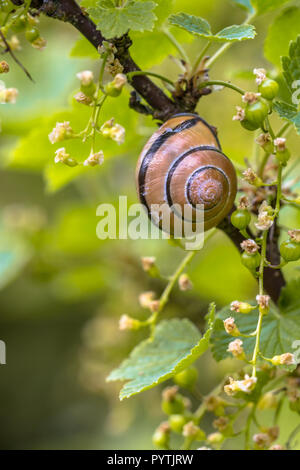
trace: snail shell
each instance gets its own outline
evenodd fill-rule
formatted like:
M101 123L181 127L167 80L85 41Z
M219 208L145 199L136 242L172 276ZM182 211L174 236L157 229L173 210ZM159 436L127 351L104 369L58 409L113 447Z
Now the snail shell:
M179 217L181 221L191 223L193 231L195 231L197 204L203 205L201 210L204 214L204 230L207 230L219 224L229 212L233 205L237 190L237 181L236 174L233 164L222 152L215 130L201 118L194 114L186 113L173 116L166 122L153 134L144 147L137 163L136 178L137 189L140 201L146 208L150 219L162 228L161 220L157 222L151 210L152 205L168 205L170 224L169 232L173 234L175 219ZM184 205L190 205L192 216L189 220L185 220ZM174 207L182 207L182 212L175 211Z

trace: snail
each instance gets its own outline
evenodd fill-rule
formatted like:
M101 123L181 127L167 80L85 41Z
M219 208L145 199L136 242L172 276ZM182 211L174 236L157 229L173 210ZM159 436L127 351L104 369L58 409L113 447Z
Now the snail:
M138 160L136 172L136 184L140 201L145 207L151 220L163 230L173 234L175 223L186 223L191 225L193 231L197 231L197 211L202 211L205 231L219 224L229 212L233 206L237 190L237 179L234 167L228 157L222 153L220 144L214 128L198 115L189 113L174 115L159 128L150 138L144 147ZM170 222L167 231L162 223L162 216L158 220L152 209L153 205L166 205ZM188 217L185 216L185 207L189 207Z

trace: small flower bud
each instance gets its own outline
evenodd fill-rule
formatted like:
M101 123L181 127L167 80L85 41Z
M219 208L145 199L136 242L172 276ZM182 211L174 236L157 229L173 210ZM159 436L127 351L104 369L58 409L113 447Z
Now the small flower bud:
M93 154L92 152L89 156L83 163L84 166L92 166L92 167L103 164L104 159L104 155L102 151L100 151L98 152Z
M88 96L82 92L81 91L74 95L74 99L79 103L86 105L90 105L92 101L92 99Z
M284 138L277 138L274 140L274 144L276 148L276 150L283 152L282 151L286 150L286 139Z
M160 307L160 301L158 300L151 300L153 301L149 302L149 308L154 314L154 312L158 312Z
M184 425L183 429L183 433L182 433L184 437L188 437L193 439L201 441L206 439L206 436L204 432L198 427L200 426L195 425L193 421L190 421Z
M18 95L18 90L15 88L5 88L4 84L1 81L0 86L0 104L5 104L9 103L14 104L16 103L16 99Z
M285 167L290 157L290 152L286 147L286 139L284 138L278 138L274 140L274 144L276 148L276 159L279 160L277 161Z
M65 148L61 148L55 151L55 160L54 158L55 163L62 163L67 165L68 166L73 167L78 165L77 161L71 157L69 156L71 155L67 154Z
M278 426L274 426L267 428L265 431L268 435L271 441L272 442L276 440L279 436L279 431L280 431Z
M141 259L143 270L148 273L151 277L159 277L159 271L156 265L156 258L154 257L142 257Z
M224 432L228 426L230 422L229 418L224 416L221 416L213 421L213 426L214 428L219 430L220 432Z
M14 35L7 41L12 51L16 51L21 49L20 41L16 35Z
M243 348L243 341L239 339L235 339L237 340L232 341L229 343L227 351L231 353L234 357L238 359L243 360L245 359L245 354Z
M240 336L240 332L237 326L236 325L233 317L229 317L223 321L225 330L227 333L228 334L232 336Z
M182 274L179 278L178 282L180 290L183 291L191 290L193 287L193 285L188 275L186 274Z
M239 200L238 206L238 210L239 209L245 210L243 209L248 209L250 205L249 199L245 196L241 196Z
M253 306L246 302L234 301L233 300L230 307L231 311L234 311L238 313L247 314L251 312L251 311L257 307Z
M211 395L205 399L205 403L207 410L212 412L217 416L223 416L225 413L224 405L225 403L223 399L217 396Z
M3 73L8 73L9 71L9 64L5 61L1 61L0 64L0 74Z
M259 209L258 219L255 225L258 229L264 231L264 230L268 230L273 224L273 218L272 214L273 210L264 200Z
M149 304L153 301L155 297L155 293L152 291L147 291L149 292L144 292L139 295L139 302L142 308L149 308Z
M263 183L263 181L257 175L252 168L247 168L243 173L243 179L248 183L257 187L261 186Z
M292 229L294 230L290 230L289 229L288 234L291 240L297 243L300 243L300 230L298 229Z
M242 97L243 102L248 104L252 104L256 102L257 102L261 95L260 93L248 92L246 92Z
M264 449L270 445L270 438L267 433L258 433L254 435L253 436L253 441L255 444L256 449Z
M174 385L175 386L166 387L162 392L162 396L163 400L168 401L173 401L177 394L179 389L178 390L178 386Z
M42 50L47 46L47 42L46 39L42 38L43 37L39 37L32 41L31 44L35 49Z
M121 316L119 322L119 329L122 330L135 330L139 329L141 325L139 320L133 318L125 314Z
M270 296L266 295L257 295L256 298L256 300L260 309L262 313L267 314L269 310Z
M256 77L256 82L259 86L265 79L266 81L266 70L262 68L255 68L253 71L253 72Z
M155 446L164 449L168 449L169 447L170 433L170 426L168 422L164 422L159 425L159 426L155 431L152 437L152 441Z
M120 144L124 143L125 135L125 131L124 127L119 124L115 123L114 118L112 118L104 123L101 127L100 130L103 136L111 139Z
M32 26L36 26L39 22L39 20L37 16L33 16L29 13L27 13L27 20L29 25Z
M256 143L262 147L265 152L269 154L273 153L274 149L274 145L273 144L271 135L268 133L261 133L256 139Z
M105 85L105 90L106 94L110 96L115 97L119 96L122 90L122 89L127 82L127 76L121 73L118 73L114 78L114 80L110 82Z
M244 121L245 119L245 111L242 107L238 106L236 106L236 111L237 111L236 115L234 115L232 119L234 120L232 121Z
M61 123L57 121L55 128L53 128L52 132L48 135L49 139L52 144L62 141L69 138L72 138L73 134L73 131L71 127L69 122L66 121Z
M92 71L88 70L86 70L76 74L76 76L80 81L82 86L86 87L92 84L94 79L94 75Z
M242 242L240 246L246 253L250 254L254 254L258 251L259 247L257 243L253 240L251 239L247 239Z
M295 365L296 363L294 354L290 353L283 353L285 354L275 356L271 359L271 363L274 365Z
M283 446L279 444L274 444L268 449L271 450L285 450Z
M224 436L219 432L214 432L216 433L212 433L207 436L207 442L210 444L215 445L219 445L223 442L224 438Z
M244 380L236 380L236 381L231 377L229 377L229 384L228 384L224 386L224 390L227 395L232 396L236 394L238 392L251 393L254 388L257 381L257 377L250 377L246 374Z
M114 78L113 82L112 82L114 86L117 90L121 90L127 82L127 78L125 74L119 73Z

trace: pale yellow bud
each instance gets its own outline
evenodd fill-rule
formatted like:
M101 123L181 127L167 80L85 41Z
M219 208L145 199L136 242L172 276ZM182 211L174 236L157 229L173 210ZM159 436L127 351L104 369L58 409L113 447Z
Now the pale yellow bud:
M0 73L8 73L9 71L9 64L5 61L1 61L0 64Z
M55 128L53 128L52 132L48 135L49 139L52 144L59 142L72 137L73 135L73 131L71 127L69 122L66 121L61 123L57 121Z
M86 166L92 166L92 167L103 164L104 159L104 155L102 151L99 151L99 152L92 154L90 154L88 158L84 161L83 165Z
M245 354L243 348L243 341L239 339L237 339L229 343L227 351L231 353L234 357L239 359L243 359L245 358Z
M93 72L89 70L85 70L76 74L76 76L80 81L83 86L88 86L93 83L94 77L94 76Z
M139 329L140 325L140 321L133 318L125 314L123 315L122 315L119 321L119 329L122 330L134 330Z
M152 291L147 291L149 292L144 292L139 295L139 302L142 308L149 308L150 304L154 299L155 297L155 293Z
M188 275L186 274L182 274L179 278L178 282L180 290L183 291L191 290L193 287L193 285Z
M238 328L235 323L235 321L233 317L229 317L223 321L225 330L227 333L228 334L232 336L239 336L240 334L240 332Z
M283 354L274 356L271 360L272 364L277 365L295 365L296 363L295 359L294 354L290 353L285 353Z

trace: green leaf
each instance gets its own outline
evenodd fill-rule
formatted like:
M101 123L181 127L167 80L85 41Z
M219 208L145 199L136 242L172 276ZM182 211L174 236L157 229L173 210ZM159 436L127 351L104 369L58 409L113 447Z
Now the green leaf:
M250 0L232 0L233 2L242 8L252 13L254 12L254 10L251 4Z
M296 106L283 102L275 102L274 105L274 110L278 113L281 118L290 122L293 124L298 134L300 135L300 112L298 111Z
M96 8L88 8L88 12L93 20L96 22L97 28L103 35L107 39L121 36L130 30L137 31L152 30L156 17L152 10L156 7L156 3L149 1L141 1L129 0L121 7L116 7L114 2L111 0L101 0L96 3Z
M287 84L292 93L293 87L293 82L300 79L300 36L298 36L296 40L291 42L289 48L289 56L283 56L282 59L283 74Z
M86 58L95 59L95 60L99 59L99 54L95 48L86 38L82 37L81 36L74 44L70 52L70 57L77 58Z
M225 28L219 32L214 36L215 40L222 40L230 42L239 41L248 39L252 39L254 38L256 34L255 27L251 25L233 25L226 28Z
M300 277L289 282L281 291L279 300L279 304L280 310L286 313L292 310L298 309L300 312L300 298L299 294L300 288Z
M180 13L169 16L169 20L170 24L177 26L193 34L205 37L210 37L212 34L210 25L205 19L184 13Z
M264 47L264 53L266 58L271 62L280 68L281 62L281 56L288 55L290 41L296 39L299 33L300 15L300 8L293 6L283 11L270 26L268 32Z
M121 400L141 392L149 389L170 378L175 374L186 368L208 349L214 320L215 307L212 303L208 316L208 328L202 339L197 327L187 319L174 319L167 321L163 321L156 327L153 339L149 338L138 345L131 353L129 357L118 368L111 372L107 381L124 380L128 381L121 390L120 395Z
M227 27L215 34L212 33L211 28L208 22L203 18L190 15L184 13L180 13L176 15L171 15L169 18L169 22L173 25L177 26L189 32L194 35L204 37L210 41L225 42L231 42L254 38L256 33L254 26L250 25L232 25Z
M274 306L270 311L263 319L260 343L260 350L264 356L270 358L276 355L288 352L292 352L292 344L294 340L300 339L300 312L299 307L280 311ZM211 339L213 355L217 361L233 356L227 350L229 344L234 338L226 333L224 327L223 320L229 317L233 317L237 326L242 334L249 334L254 332L257 326L258 314L257 310L252 311L249 315L241 314L231 311L229 305L218 313L214 326L214 330ZM255 337L250 338L241 338L243 342L243 346L246 354L251 355L253 351L255 342Z
M251 0L251 3L258 15L264 14L265 13L279 8L285 3L289 1L290 0Z

